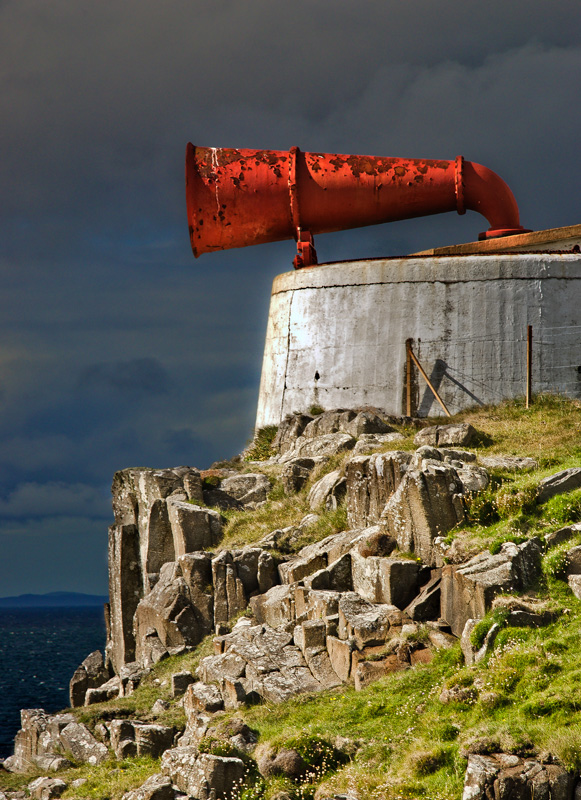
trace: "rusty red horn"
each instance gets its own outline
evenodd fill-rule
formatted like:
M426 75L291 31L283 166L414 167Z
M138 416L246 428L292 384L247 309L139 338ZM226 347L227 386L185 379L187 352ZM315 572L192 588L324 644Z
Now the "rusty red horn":
M491 238L526 232L520 224L518 207L510 188L496 173L486 167L459 157L451 161L302 152L294 146L289 152L280 151L196 147L190 143L186 150L186 198L191 244L195 257L207 252L295 238L300 248L294 266L317 264L312 237L318 234L451 211L474 210L486 217L491 227L478 238Z

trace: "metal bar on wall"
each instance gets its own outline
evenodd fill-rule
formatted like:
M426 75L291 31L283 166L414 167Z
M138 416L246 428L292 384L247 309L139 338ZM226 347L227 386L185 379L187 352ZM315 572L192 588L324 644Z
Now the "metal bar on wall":
M408 355L413 361L443 410L448 417L452 417L445 404L434 387L414 353L411 344L411 340L407 340L406 345ZM408 369L408 377L410 373Z
M411 399L412 391L412 377L411 372L412 368L411 347L412 340L408 339L406 342L406 416L411 418L412 397Z
M532 396L532 331L533 329L531 325L527 325L527 343L526 366L526 401L525 405L526 409L529 409Z

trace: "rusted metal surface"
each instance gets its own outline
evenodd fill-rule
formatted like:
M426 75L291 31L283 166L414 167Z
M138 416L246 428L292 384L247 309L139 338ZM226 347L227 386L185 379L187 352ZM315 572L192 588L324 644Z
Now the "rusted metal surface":
M310 266L317 263L312 236L319 234L450 211L462 214L468 209L477 211L488 219L490 226L479 238L488 238L526 232L520 225L518 207L510 189L499 176L487 168L459 157L452 161L396 158L304 152L293 146L289 152L195 147L189 143L186 150L186 196L191 244L195 256L212 251L295 238L299 246L295 266Z

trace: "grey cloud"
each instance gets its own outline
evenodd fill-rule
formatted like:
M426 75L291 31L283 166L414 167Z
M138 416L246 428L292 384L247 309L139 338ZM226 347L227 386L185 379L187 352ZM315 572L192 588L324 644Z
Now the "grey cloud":
M156 359L148 357L108 363L93 364L83 369L79 378L79 385L91 389L104 386L129 395L157 395L167 393L170 385L169 376L165 368Z
M60 517L73 517L107 519L110 515L110 498L107 491L86 484L49 481L43 484L32 482L20 484L4 499L0 499L0 516L4 518L23 518L29 521L31 518ZM8 533L11 528L5 527L4 534Z
M49 430L40 435L25 433L21 435L7 437L0 445L0 462L5 473L4 477L13 470L34 472L49 469L57 469L75 460L75 443L66 436L52 434Z

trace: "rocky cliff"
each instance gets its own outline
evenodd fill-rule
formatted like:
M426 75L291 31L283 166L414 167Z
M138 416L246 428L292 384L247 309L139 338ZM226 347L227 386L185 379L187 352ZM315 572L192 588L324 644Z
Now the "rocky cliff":
M532 458L481 454L486 438L467 422L424 428L410 438L410 421L388 419L372 410L295 414L281 423L265 460L238 460L203 471L189 467L121 470L112 481L114 522L109 531L109 596L105 655L90 654L71 679L71 707L84 710L132 697L153 680L159 665L195 657L196 669L175 669L167 675L173 700L183 708L185 724L168 725L147 719L115 717L115 707L90 728L71 713L49 718L40 711L23 712L22 729L4 769L16 772L69 769L73 763L146 756L161 758L160 769L131 798L175 798L181 793L197 799L274 796L267 781L278 774L304 789L310 754L297 747L262 750L255 733L235 715L231 735L216 733L218 722L236 710L286 702L300 695L333 694L347 686L364 693L372 683L443 660L439 653L461 651L467 666L488 658L500 629L540 628L553 623L557 614L537 592L546 540L534 534L508 537L490 547L478 547L478 538L456 534L474 522L475 510L490 502L500 470L526 475L539 466ZM498 746L467 754L464 798L573 798L577 773L552 760L505 752ZM572 468L551 475L535 488L534 502L540 507L554 496L581 486L581 469ZM305 513L289 525L267 528L273 493L283 501L301 497ZM231 537L232 522L262 515L260 535L247 545ZM475 690L451 683L437 693L443 705L473 701ZM351 758L353 744L330 739L326 746L335 769ZM574 592L581 580L581 562L572 546L568 549L566 575ZM30 791L43 798L59 795L63 781L48 778ZM572 526L553 531L552 545L567 543L577 534ZM330 534L321 521L335 514L335 529ZM482 635L482 621L496 614Z

